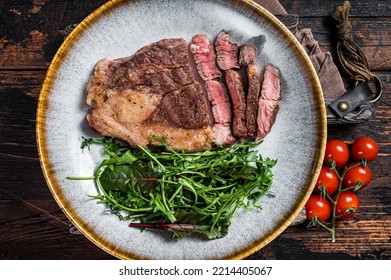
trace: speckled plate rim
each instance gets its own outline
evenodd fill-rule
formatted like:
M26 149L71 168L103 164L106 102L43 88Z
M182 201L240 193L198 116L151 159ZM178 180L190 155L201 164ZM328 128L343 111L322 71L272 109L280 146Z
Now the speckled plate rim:
M97 234L84 222L76 214L69 206L54 175L54 166L50 161L48 155L48 150L46 145L48 136L46 132L47 109L51 91L59 67L62 61L66 56L68 51L77 41L77 40L94 22L119 5L127 5L138 0L113 0L103 5L88 16L77 26L65 40L54 57L50 65L43 83L38 102L36 122L36 136L39 159L44 177L49 188L53 196L60 208L72 223L91 241L100 248L112 255L121 259L141 259L140 256L124 251L110 244ZM293 34L275 17L263 7L251 0L228 0L240 5L262 17L291 42L293 51L301 58L308 67L309 78L312 83L312 90L317 107L319 111L319 123L317 127L319 135L317 146L319 150L311 179L308 183L308 190L295 207L295 211L286 219L282 222L276 225L273 233L259 241L254 243L231 255L221 256L221 259L242 259L256 252L268 244L278 236L288 227L301 211L312 192L321 168L323 160L327 138L327 129L326 112L323 95L320 83L315 70L309 58Z

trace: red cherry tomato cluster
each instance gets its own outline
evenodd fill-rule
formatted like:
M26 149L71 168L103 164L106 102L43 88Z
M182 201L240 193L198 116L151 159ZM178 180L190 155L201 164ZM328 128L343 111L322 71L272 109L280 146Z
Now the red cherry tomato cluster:
M330 230L334 242L335 224L336 220L347 220L354 217L359 208L359 199L356 193L368 186L372 179L372 174L368 164L374 161L378 154L378 144L372 139L368 137L360 137L354 141L350 148L350 150L347 144L340 140L334 139L327 142L323 165L321 170L313 192L306 204L305 208L307 219L311 221L309 227L313 226L320 225Z

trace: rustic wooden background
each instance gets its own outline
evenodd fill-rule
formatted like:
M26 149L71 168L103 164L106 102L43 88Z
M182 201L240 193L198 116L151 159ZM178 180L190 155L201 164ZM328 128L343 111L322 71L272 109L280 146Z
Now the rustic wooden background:
M72 234L66 217L60 210L47 188L39 163L35 139L35 116L40 89L47 69L53 57L63 40L65 28L71 24L78 23L90 13L107 1L102 0L90 1L28 0L10 1L0 0L0 259L113 259L113 257L100 249L83 236ZM337 138L349 142L360 136L370 136L379 143L380 151L378 159L371 165L373 172L373 180L368 188L360 193L361 207L354 221L338 224L337 241L331 244L328 233L321 229L306 229L304 224L291 226L276 239L264 248L252 255L247 259L391 259L391 178L390 174L391 158L391 15L391 0L373 1L358 0L352 1L351 16L354 37L367 56L371 69L384 81L384 95L376 105L376 117L365 124L328 127L329 138ZM300 15L300 27L307 27L312 29L323 50L333 50L332 22L329 15L332 10L344 2L327 0L282 0L281 2L288 12Z

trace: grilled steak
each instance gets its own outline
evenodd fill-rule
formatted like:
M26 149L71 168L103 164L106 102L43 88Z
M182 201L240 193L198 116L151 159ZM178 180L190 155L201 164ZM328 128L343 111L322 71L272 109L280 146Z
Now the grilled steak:
M88 93L87 102L92 107L87 117L89 125L105 136L109 136L121 139L132 145L145 147L150 144L156 143L152 135L166 138L166 142L174 149L190 151L209 149L214 140L214 135L209 125L210 121L207 104L200 85L194 78L190 69L186 43L184 39L165 39L144 47L129 57L113 60L102 59L97 64L93 75L90 79L87 88Z
M229 33L223 30L218 34L218 35L215 42L215 48L217 55L217 64L218 66L221 70L238 69L240 68L238 60L238 45L234 43L230 42Z
M234 136L239 137L237 138L243 139L247 137L247 129L245 125L246 119L245 121L246 107L246 102L242 79L238 72L234 70L227 70L225 73L225 80L230 94L233 107L233 115L232 128Z
M257 65L251 62L246 69L248 81L248 89L246 103L246 121L247 133L249 137L253 137L256 133L257 127L257 123L258 103L260 92L261 83L260 74Z
M276 118L279 108L278 101L281 100L281 90L280 81L279 70L270 64L267 64L265 68L264 76L262 84L261 95L259 99L259 103L257 121L257 133L256 142L262 139L270 132L271 128L275 122Z
M260 76L257 65L254 63L257 52L257 47L254 45L245 44L240 47L239 58L239 64L245 67L246 69L248 85L247 87L246 106L246 121L247 133L249 137L253 137L255 135L257 126L256 122L258 107L258 101L260 90Z
M212 129L216 137L215 144L220 146L224 146L232 144L237 140L233 136L231 130L232 110L231 105L225 84L214 80L206 81L205 85L209 101L211 105L211 109L214 119L214 123Z
M212 129L216 137L215 144L219 146L226 146L234 143L235 139L232 134L231 130L232 110L231 105L225 84L222 83L216 80L222 76L220 69L216 66L216 53L209 39L206 35L200 34L194 36L192 39L192 43L190 46L190 50L194 57L195 62L197 66L197 70L199 75L205 83L208 100L210 101L211 111L214 119Z
M194 57L198 72L199 76L205 81L214 79L222 77L222 73L216 64L216 54L214 48L209 39L206 35L202 34L197 34L192 39L192 43L190 46L190 50Z
M254 62L256 55L257 51L257 47L255 45L251 45L245 44L240 47L239 56L239 64L242 66L246 66Z

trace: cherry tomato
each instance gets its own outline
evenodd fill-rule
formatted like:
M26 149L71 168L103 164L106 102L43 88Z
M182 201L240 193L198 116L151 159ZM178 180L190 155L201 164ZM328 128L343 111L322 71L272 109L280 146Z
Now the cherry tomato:
M342 167L346 164L349 159L349 150L346 144L340 140L334 139L335 140L330 140L327 142L326 147L324 159L324 164L330 166L330 162L329 160L330 158L334 159L337 168L341 168Z
M331 215L331 205L329 201L325 199L321 198L321 196L314 194L312 195L311 195L305 206L306 216L308 220L312 220L316 215L320 221L327 221Z
M346 187L350 187L354 186L359 182L361 182L361 185L360 190L368 186L368 185L372 179L372 173L368 165L364 168L361 164L357 162L353 162L345 167L349 169L346 173L343 179L343 185ZM358 163L358 166L351 168L352 166L357 165Z
M322 166L317 182L315 186L314 190L316 193L320 193L320 189L319 188L320 186L324 186L329 194L332 194L336 192L338 188L339 184L339 178L335 171L326 166Z
M351 218L355 215L359 208L359 200L357 196L354 192L350 191L344 191L340 193L336 206L336 215L341 215L347 211L350 207L354 208L356 212L352 212L346 215L339 217L340 220L347 220Z
M357 161L359 161L363 158L364 158L369 162L371 162L375 160L378 154L378 145L372 138L368 137L361 137L357 139L356 139L352 145L351 150L352 157Z

